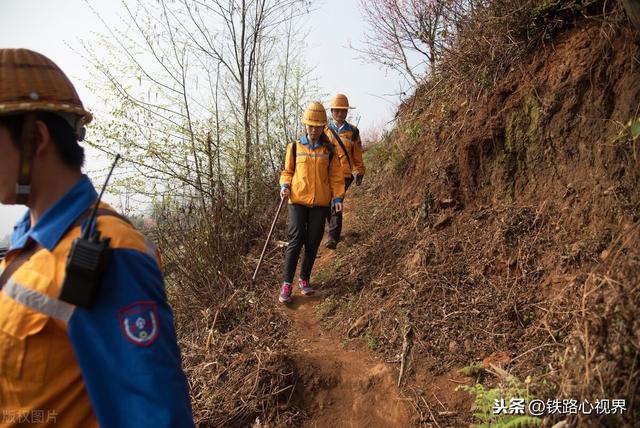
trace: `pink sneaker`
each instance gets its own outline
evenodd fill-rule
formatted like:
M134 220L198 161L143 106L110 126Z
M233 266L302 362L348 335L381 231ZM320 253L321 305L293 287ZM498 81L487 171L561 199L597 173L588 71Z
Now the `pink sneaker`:
M314 293L314 289L310 286L310 284L308 280L300 279L299 282L299 287L303 295L310 295Z
M281 287L280 293L279 296L279 302L284 304L288 303L292 300L291 296L292 292L292 287L290 283L284 282Z

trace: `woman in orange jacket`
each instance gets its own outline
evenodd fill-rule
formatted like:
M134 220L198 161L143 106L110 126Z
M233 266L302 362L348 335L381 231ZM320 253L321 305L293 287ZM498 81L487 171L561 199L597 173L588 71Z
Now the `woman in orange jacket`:
M326 111L321 103L312 101L307 108L302 119L306 132L299 140L287 146L284 168L280 177L281 198L289 198L288 215L288 245L286 250L282 285L280 290L279 299L281 303L291 302L292 284L301 248L306 247L300 272L299 285L302 295L309 295L314 293L309 281L315 259L324 231L325 222L330 212L330 205L334 205L336 211L341 211L344 194L344 182L342 169L338 157L334 155L335 150L323 130L327 123Z

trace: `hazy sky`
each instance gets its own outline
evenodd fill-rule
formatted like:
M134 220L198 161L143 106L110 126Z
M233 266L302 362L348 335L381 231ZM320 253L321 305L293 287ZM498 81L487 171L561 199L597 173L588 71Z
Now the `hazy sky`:
M359 127L364 132L373 127L379 129L392 119L398 101L397 97L390 95L399 92L400 79L397 75L385 73L379 65L363 63L349 46L362 46L365 30L357 0L327 0L315 2L316 10L306 19L305 26L311 30L307 40L308 46L305 52L307 64L312 67L323 92L327 93L344 92L349 96L350 103L358 108L354 111L361 117ZM25 47L43 53L59 65L71 78L88 110L94 109L98 99L86 89L81 81L88 79L87 68L81 58L68 47L79 47L79 40L91 40L93 31L102 32L102 25L83 0L0 0L0 47ZM0 206L0 239L12 231L12 225L24 211L24 207L12 207ZM122 14L121 3L115 0L89 0L90 4L108 20ZM89 153L85 169L90 172L104 167L95 153Z

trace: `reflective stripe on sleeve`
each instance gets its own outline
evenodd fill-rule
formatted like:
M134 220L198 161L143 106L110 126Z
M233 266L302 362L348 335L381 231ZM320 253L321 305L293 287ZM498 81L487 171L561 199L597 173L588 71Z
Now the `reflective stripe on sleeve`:
M74 311L75 306L57 299L53 299L34 290L25 287L10 279L3 288L2 292L12 299L35 311L45 314L55 319L65 322L69 321Z

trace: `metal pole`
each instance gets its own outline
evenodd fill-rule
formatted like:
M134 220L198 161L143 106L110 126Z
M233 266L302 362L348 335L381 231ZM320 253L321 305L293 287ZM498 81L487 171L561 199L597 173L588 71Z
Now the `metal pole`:
M278 209L273 221L265 243L259 260L251 281L255 281L258 271L262 261L270 239L274 229L282 207L284 202L285 198L281 198Z

